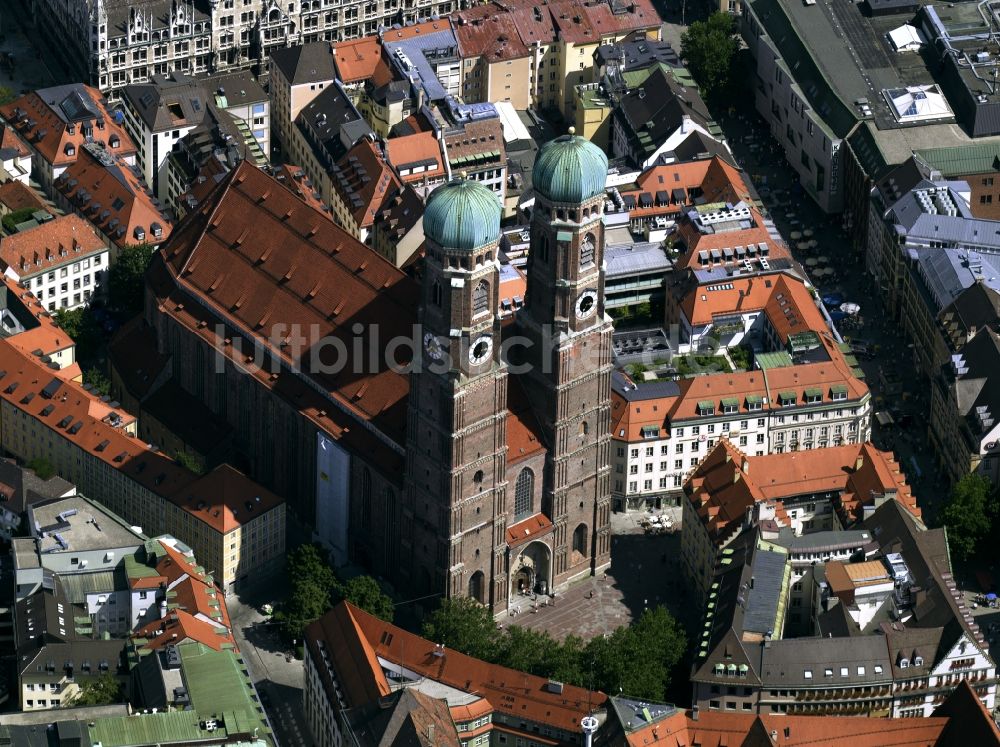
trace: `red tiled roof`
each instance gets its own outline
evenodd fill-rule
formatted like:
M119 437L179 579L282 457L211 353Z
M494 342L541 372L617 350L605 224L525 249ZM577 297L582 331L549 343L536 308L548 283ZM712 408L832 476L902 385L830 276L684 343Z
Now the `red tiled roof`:
M333 217L328 207L323 201L303 169L297 166L285 163L275 168L275 178L291 190L306 203L315 208L325 215L332 221Z
M83 258L106 250L106 244L90 224L75 214L58 217L33 228L5 237L0 246L0 267L12 269L20 278L29 277L55 267L76 262Z
M180 644L185 641L197 641L217 651L222 651L224 644L236 649L236 643L230 630L223 626L207 622L183 610L174 610L169 612L165 618L154 621L134 631L131 637L145 639L143 647L155 650L167 646Z
M382 46L378 36L373 35L338 43L333 46L333 55L338 77L344 84L363 83L372 77L381 58Z
M358 227L371 227L376 216L401 189L402 184L396 174L383 157L377 145L368 138L364 138L348 151L337 164L345 180L333 179L333 187L342 202L353 216Z
M413 281L368 247L363 245L258 168L244 161L227 177L210 199L185 221L155 259L151 277L163 311L217 344L213 325L221 319L247 339L267 341L280 324L288 335L296 324L303 335L316 331L317 339L337 338L350 348L353 337L351 328L356 322L367 328L377 324L382 340L410 333L419 290ZM386 366L379 355L378 369L359 375L349 370L332 373L315 372L310 375L338 404L307 396L310 386L304 383L293 392L294 378L290 373L271 380L269 371L254 373L286 393L305 411L312 405L324 429L337 438L349 422L339 418L338 406L403 442L408 377ZM292 350L275 348L290 364ZM235 346L224 346L223 353L236 357ZM365 339L365 358L373 340Z
M399 664L420 676L486 699L495 711L574 733L578 731L581 718L606 703L606 695L566 684L558 694L548 690L549 680L484 662L448 648L439 648L434 643L377 618L346 602L342 602L307 631L307 641L314 646L317 638L322 638L337 671L353 671L352 680L373 680L383 685L382 669L376 658ZM348 701L350 707L372 702L372 688L367 692L357 691L356 699ZM339 630L349 629L353 623L360 636L347 635L331 638Z
M283 503L283 499L252 480L229 465L224 463L169 498L172 502L208 525L216 531L224 534L236 529L244 522L264 514Z
M839 502L851 507L849 524L861 516L854 511L863 504L872 505L877 495L895 491L899 502L918 518L920 511L905 478L891 453L880 451L869 443L853 444L759 456L747 456L724 437L701 462L686 482L685 491L712 537L719 539L726 537L745 519L747 509L756 502L773 501L783 515L782 501L807 494L836 493L842 497L834 504L839 508ZM782 524L787 526L787 517L780 517Z
M676 216L680 213L699 204L722 202L737 202L751 199L751 195L739 172L718 155L709 159L650 166L636 180L636 189L621 190L621 195L634 197L637 205L628 211L632 219L660 216ZM653 200L650 206L641 206L639 198L644 192ZM656 199L657 192L664 192L669 199L664 202ZM676 189L683 192L683 198L674 195Z
M438 20L430 20L408 24L398 28L392 27L384 29L381 33L382 43L391 43L414 38L423 35L433 34L439 31L447 31L451 29L450 19L446 17Z
M52 106L46 101L56 89L47 89L28 93L11 102L0 107L0 117L12 123L18 133L44 160L57 167L73 163L78 157L87 138L83 126L85 122L93 126L93 140L105 142L111 152L123 155L134 154L136 150L128 135L123 128L116 124L114 118L107 109L100 91L84 84L75 84L72 91L66 90L59 93L60 100L52 99ZM66 123L54 109L69 97L79 98L101 114L101 119ZM116 147L110 146L114 137L120 144Z
M84 148L78 158L55 182L55 187L70 203L80 213L120 247L145 242L157 246L169 237L172 225L170 221L156 205L137 171L121 160L113 159L104 163ZM156 225L163 231L160 237L153 236ZM139 238L138 230L145 238Z
M508 414L506 426L507 434L507 464L511 465L541 452L545 449L541 439L541 434L536 416L518 378L510 377L508 381Z
M0 185L0 204L6 206L10 211L14 211L29 207L50 212L44 202L33 189L18 181L10 181Z
M347 708L376 702L390 693L391 689L373 649L354 614L355 608L343 601L306 628L305 641L313 656L324 657L316 650L321 642L336 673L336 682L331 681L324 667L320 667L320 676L331 698L335 697L334 688L342 692Z
M758 245L762 243L768 246L768 259L791 258L785 243L775 240L764 225L762 216L755 206L749 208L753 225L747 228L710 233L701 233L690 220L683 218L679 221L675 230L675 235L685 246L685 252L678 256L675 265L677 269L694 268L706 266L700 263L699 252L716 250L733 249L738 246Z
M0 122L0 150L8 149L23 157L28 157L31 153L30 149L27 145L10 124L4 122Z
M54 322L53 318L31 292L23 288L11 278L4 276L3 281L7 287L7 292L16 296L38 322L37 326L6 338L9 343L26 355L34 355L40 351L41 355L51 355L75 346L75 342ZM61 376L68 371L70 367L53 372L56 376ZM73 376L62 376L67 379Z
M662 22L650 0L637 0L629 4L624 13L614 13L609 3L598 0L585 2L533 0L495 0L451 14L462 57L483 57L490 62L526 57L535 43L547 44L560 40L575 44L596 44L609 37L622 35L630 31L657 30Z
M788 747L833 747L838 744L854 747L945 747L939 740L948 725L948 719L939 717L894 719L853 716L806 716L782 714L750 714L702 711L695 721L690 712L678 711L673 715L628 733L626 737L629 747L677 747L694 744L716 747L756 747L760 745Z
M425 170L415 173L411 173L400 177L403 182L408 183L421 182L424 178L443 179L445 175L442 159L440 144L432 131L421 131L413 134L391 138L386 141L386 160L398 171L410 169L417 165L423 166Z
M507 527L506 532L506 540L509 547L513 547L533 540L551 531L554 525L544 514L539 513Z
M611 432L614 439L635 441L643 439L643 428L654 427L659 428L662 435L669 432L669 416L679 398L671 396L641 400L627 401L618 391L612 390L611 409Z
M195 476L162 454L150 451L146 443L129 435L119 427L113 427L107 419L114 412L124 425L134 422L134 418L124 411L111 408L77 383L63 379L64 372L53 371L37 358L18 349L11 339L0 339L0 369L6 373L0 378L0 397L47 429L108 464L111 468L120 470L156 494L165 496L177 491ZM42 396L42 391L55 377L63 380L50 392L52 396Z

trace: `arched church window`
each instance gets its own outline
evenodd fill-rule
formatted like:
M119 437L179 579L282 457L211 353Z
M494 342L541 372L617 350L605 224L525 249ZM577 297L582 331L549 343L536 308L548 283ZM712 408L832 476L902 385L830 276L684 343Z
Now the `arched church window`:
M530 468L525 467L519 474L515 483L514 500L514 515L515 521L533 514L533 495L534 475Z
M476 287L473 292L473 314L476 316L485 313L489 310L489 284L483 279Z
M595 256L595 240L593 235L589 233L585 235L585 236L581 244L580 251L580 263L581 267L593 264Z
M432 301L434 305L440 307L442 304L442 290L441 286L439 282L435 281L432 287Z

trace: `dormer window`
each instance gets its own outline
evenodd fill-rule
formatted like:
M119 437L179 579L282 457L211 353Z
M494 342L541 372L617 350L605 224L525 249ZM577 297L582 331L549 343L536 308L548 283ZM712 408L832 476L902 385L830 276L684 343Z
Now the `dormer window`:
M134 236L137 241L144 241L146 237L145 229L141 226L137 226L134 230Z
M120 146L121 142L120 138L116 135L111 135L109 139L109 146L112 148L117 148Z
M796 405L797 396L795 392L781 392L779 395L779 405L782 407L788 407Z
M712 401L700 401L697 405L697 412L699 416L708 416L714 414L715 406Z
M822 391L819 389L812 388L805 391L805 399L806 403L820 403L822 400Z
M739 408L739 401L734 398L726 398L721 401L722 412L725 414L734 414L738 412Z
M755 411L762 411L763 399L761 396L753 395L748 395L746 398L746 404L748 411L754 412Z
M836 385L831 387L830 392L831 400L836 401L842 401L847 399L848 389L846 385Z

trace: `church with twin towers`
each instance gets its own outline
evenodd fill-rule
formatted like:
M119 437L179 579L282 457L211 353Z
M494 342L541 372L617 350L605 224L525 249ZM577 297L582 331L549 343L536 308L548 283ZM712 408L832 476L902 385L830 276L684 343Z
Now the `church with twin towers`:
M595 145L570 133L543 146L533 169L534 195L524 305L512 319L499 320L499 250L501 206L490 189L461 177L433 191L422 219L426 243L418 313L423 361L410 375L406 440L406 463L397 559L401 579L411 591L470 597L500 613L516 604L521 594L555 594L574 579L599 572L610 564L610 394L612 367L612 325L604 310L604 236L602 220L608 159Z

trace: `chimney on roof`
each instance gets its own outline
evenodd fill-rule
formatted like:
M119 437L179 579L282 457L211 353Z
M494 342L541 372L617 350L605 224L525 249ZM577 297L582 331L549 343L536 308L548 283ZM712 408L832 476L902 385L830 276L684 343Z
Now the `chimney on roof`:
M700 710L698 705L693 705L691 709L691 719L696 722L699 721L700 714Z
M434 736L434 725L435 724L431 723L427 725L427 740L433 744Z
M742 460L741 469L743 473L749 473L749 461L745 456Z
M855 471L859 471L863 467L864 461L863 453L859 453L856 460L855 465Z

